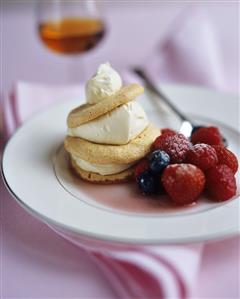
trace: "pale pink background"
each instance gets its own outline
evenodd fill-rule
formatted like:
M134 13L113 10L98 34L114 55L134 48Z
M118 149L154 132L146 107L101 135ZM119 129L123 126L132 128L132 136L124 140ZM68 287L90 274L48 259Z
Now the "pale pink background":
M108 33L103 43L95 50L84 56L85 76L89 76L95 70L99 63L109 60L119 70L143 62L154 46L163 39L167 32L168 27L179 12L185 7L190 5L198 5L205 8L213 25L220 48L220 53L227 79L226 85L230 91L238 91L238 78L239 32L238 28L239 20L238 1L197 1L170 0L166 1L113 1L105 1L102 9L108 26ZM10 1L4 0L2 10L2 40L3 58L1 62L3 70L3 89L9 89L15 81L19 79L28 81L65 83L72 80L76 81L76 73L73 69L77 62L65 56L54 55L41 44L37 34L35 19L34 7L31 0L25 0ZM79 61L79 73L81 73L81 65Z
M12 200L1 201L1 266L0 297L9 298L116 298L116 295L100 272L84 252L63 240L41 223L30 216ZM105 4L105 13L109 28L108 36L98 49L86 55L84 61L87 77L101 61L109 60L118 68L123 69L130 65L140 63L153 46L164 37L168 25L174 17L186 4L181 1L159 1L148 5L124 3ZM76 74L71 71L73 64L69 58L54 55L46 50L39 41L36 32L33 6L30 1L13 1L10 5L6 0L1 9L1 26L3 55L1 63L2 67L1 93L8 91L16 80L20 80L62 83L69 82L76 78ZM237 264L239 253L234 245L237 240L233 239L226 246L221 241L217 251L212 255L213 243L205 247L198 286L193 293L192 298L239 298L238 280L239 276ZM237 24L239 22L237 2L221 1L213 1L204 3L215 26L221 49L221 53L228 79L228 90L235 93L238 88L238 60L239 42ZM222 282L223 272L232 274L224 277L227 281ZM213 269L212 264L216 265L217 260L218 268ZM215 261L208 259L214 255Z

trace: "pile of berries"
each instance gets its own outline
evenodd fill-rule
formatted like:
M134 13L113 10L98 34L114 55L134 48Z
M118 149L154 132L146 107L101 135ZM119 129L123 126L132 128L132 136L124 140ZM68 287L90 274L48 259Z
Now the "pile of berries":
M171 199L176 204L183 205L190 204L196 201L201 194L205 191L213 201L224 201L229 199L236 195L237 188L235 174L238 169L238 161L235 155L224 146L224 141L218 128L213 126L209 127L199 127L193 131L190 141L183 135L176 132L170 129L162 129L161 134L154 142L150 154L139 162L135 169L135 179L142 194L147 195L167 193Z

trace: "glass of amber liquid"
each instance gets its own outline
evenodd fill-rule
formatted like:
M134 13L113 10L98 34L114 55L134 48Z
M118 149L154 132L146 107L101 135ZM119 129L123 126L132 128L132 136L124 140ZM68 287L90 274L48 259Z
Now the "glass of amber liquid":
M42 1L37 1L37 18L39 35L43 43L52 51L59 54L72 55L81 54L90 50L96 47L102 39L105 33L105 27L96 4L96 1L90 0L44 0ZM83 68L81 73L84 73Z

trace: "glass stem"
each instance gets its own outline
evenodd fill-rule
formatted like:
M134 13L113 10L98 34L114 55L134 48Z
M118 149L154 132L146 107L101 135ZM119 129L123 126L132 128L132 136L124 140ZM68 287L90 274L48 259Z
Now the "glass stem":
M85 66L83 57L82 57L78 55L75 56L70 58L69 69L69 82L72 83L84 83L86 80L85 75L86 77L85 70Z

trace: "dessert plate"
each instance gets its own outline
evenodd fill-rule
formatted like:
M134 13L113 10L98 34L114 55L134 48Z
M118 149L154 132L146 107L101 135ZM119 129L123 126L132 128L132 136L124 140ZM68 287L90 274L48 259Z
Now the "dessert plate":
M3 153L2 164L2 174L7 187L15 199L32 214L59 231L92 238L104 241L112 241L124 243L141 244L179 243L200 241L229 236L239 232L239 197L237 196L229 201L221 203L211 203L204 197L196 204L187 208L178 209L169 207L165 199L159 200L152 198L142 197L137 191L134 183L101 186L84 182L74 176L69 169L67 156L62 145L66 130L66 118L69 111L74 107L80 104L81 99L74 99L63 102L36 116L29 120L21 127L17 131L8 142ZM204 124L217 124L229 142L229 146L239 157L239 146L240 136L237 130L239 126L238 120L239 110L237 97L232 95L218 93L205 89L187 86L165 85L161 87L174 103L197 122ZM150 120L160 126L167 127L179 128L180 123L157 98L150 97L147 93L139 99Z

